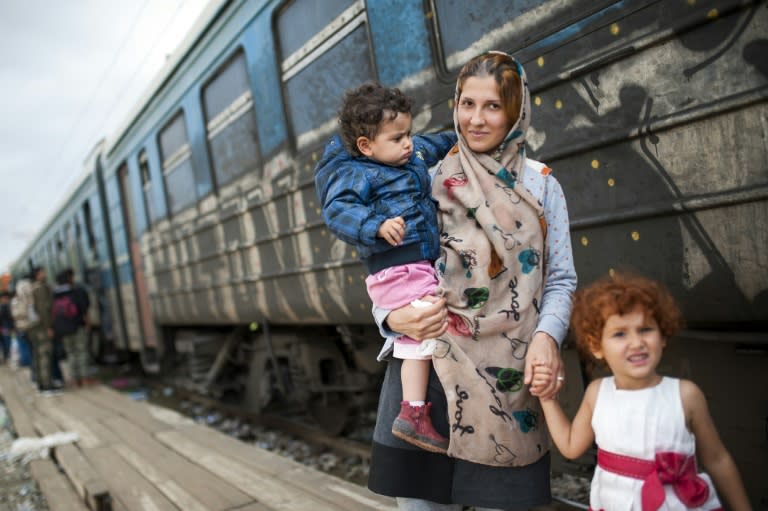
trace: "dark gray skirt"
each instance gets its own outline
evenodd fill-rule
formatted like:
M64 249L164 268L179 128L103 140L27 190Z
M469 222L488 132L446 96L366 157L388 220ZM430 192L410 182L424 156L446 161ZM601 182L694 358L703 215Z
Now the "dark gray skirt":
M402 393L400 374L402 360L390 359L381 391L372 449L372 455L368 486L373 492L387 496L423 499L443 504L459 504L508 510L523 509L534 506L545 505L551 503L550 480L550 458L549 453L533 464L522 467L496 467L469 462L419 449L391 435L391 427L399 412ZM433 402L432 417L435 430L448 437L447 404L445 394L436 374L432 369L430 376L427 400Z

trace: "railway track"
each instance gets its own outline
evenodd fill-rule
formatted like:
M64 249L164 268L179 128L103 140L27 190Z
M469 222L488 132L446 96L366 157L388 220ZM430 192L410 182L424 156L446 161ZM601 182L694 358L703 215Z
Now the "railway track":
M281 412L259 413L250 412L239 406L226 404L211 397L199 394L178 386L173 386L163 383L153 383L152 388L160 395L164 394L163 388L172 388L173 399L154 397L158 404L167 405L174 401L181 399L201 405L211 411L217 412L221 415L241 420L253 425L276 430L321 448L325 448L344 456L357 456L365 464L370 462L370 443L329 434L315 426L308 424L304 414L301 410L286 409Z

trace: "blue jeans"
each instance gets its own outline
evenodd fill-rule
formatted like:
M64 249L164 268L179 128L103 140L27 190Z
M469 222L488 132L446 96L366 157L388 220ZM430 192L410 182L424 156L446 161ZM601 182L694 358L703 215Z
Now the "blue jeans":
M32 365L32 358L31 347L25 332L17 332L16 336L19 353L19 366L24 367L28 367Z

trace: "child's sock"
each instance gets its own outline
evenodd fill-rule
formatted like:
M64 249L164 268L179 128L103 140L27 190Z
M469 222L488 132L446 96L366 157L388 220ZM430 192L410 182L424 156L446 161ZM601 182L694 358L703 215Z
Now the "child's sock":
M409 401L410 406L416 407L420 407L425 405L425 401L421 400L419 401Z

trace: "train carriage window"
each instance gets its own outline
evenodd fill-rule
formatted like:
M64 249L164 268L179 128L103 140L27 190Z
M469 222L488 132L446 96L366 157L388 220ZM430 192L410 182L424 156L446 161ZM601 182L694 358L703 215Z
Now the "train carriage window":
M325 0L321 2L310 2L297 0L293 2L282 11L278 19L278 31L280 35L281 50L284 56L292 55L300 50L309 40L341 15L351 6L358 3L353 0ZM354 10L350 15L356 14Z
M44 266L50 266L51 262L55 260L57 252L56 248L54 245L54 240L50 240L50 241L47 245L47 254L43 254L43 257L40 258L41 261L45 261ZM49 275L52 272L48 271Z
M126 237L124 233L124 226L122 206L117 175L114 175L105 181L105 185L109 223L111 228L113 246L116 257L120 257L127 253Z
M86 238L87 247L93 252L97 251L96 250L96 242L94 234L94 223L91 211L90 203L86 200L82 205L84 228L86 234L85 238Z
M317 2L297 0L288 4L279 14L277 20L277 35L279 40L282 62L282 78L284 85L288 115L296 138L296 145L300 148L325 136L336 128L336 114L341 96L345 90L374 78L374 72L371 55L364 4L362 0L334 0L326 2Z
M152 222L156 219L153 213L152 198L152 188L151 177L148 158L146 151L142 150L138 157L144 205L144 212L146 219L147 225L152 225Z
M159 139L163 171L165 178L169 207L172 214L178 213L196 201L195 179L191 159L191 149L188 139L183 112L179 112L160 132Z
M106 261L109 253L107 243L106 229L105 220L103 212L98 196L94 196L89 199L88 206L89 217L91 218L91 227L90 232L93 236L94 245L92 245L94 254L102 263Z
M445 69L452 72L458 70L467 60L484 51L497 49L514 52L535 40L562 29L575 19L582 18L609 2L593 0L576 0L568 2L561 2L557 0L518 0L514 2L507 0L475 0L471 3L460 0L431 0L432 5L435 36Z
M203 101L207 124L206 128L213 169L218 185L224 185L246 172L258 169L260 157L256 135L256 124L253 100L243 53L238 53L234 58L228 61L203 91Z

